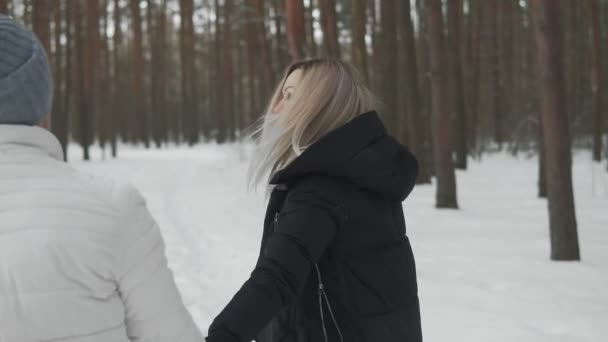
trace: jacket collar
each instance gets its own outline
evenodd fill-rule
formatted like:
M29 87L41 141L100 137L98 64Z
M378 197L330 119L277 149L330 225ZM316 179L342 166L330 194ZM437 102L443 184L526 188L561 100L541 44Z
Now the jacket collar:
M57 160L63 161L63 150L57 138L48 131L42 128L33 126L13 125L0 125L0 150L7 149L11 151L16 150L23 150L23 154L41 152Z
M270 184L277 184L288 183L304 174L313 173L325 170L333 170L338 168L371 143L387 134L387 132L377 112L371 111L360 115L345 125L331 132L312 145L307 149L289 165L284 169L277 172L271 179Z

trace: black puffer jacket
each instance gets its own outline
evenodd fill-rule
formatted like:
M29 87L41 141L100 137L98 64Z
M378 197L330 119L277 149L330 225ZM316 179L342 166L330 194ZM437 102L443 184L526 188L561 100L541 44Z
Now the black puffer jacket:
M371 112L362 115L346 125L332 132L310 147L285 169L275 175L271 183L278 184L271 196L266 217L260 255L257 265L250 278L210 327L208 342L255 340L262 342L422 342L414 257L406 234L404 217L401 203L413 189L418 168L416 160L405 148L388 135L377 114ZM323 291L319 290L319 275L323 282Z

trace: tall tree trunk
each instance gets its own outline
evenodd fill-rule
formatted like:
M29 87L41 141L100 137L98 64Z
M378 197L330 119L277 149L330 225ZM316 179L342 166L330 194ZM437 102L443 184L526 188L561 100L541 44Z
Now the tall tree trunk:
M397 43L397 20L396 16L397 12L396 0L383 0L381 3L381 37L382 75L380 76L382 80L382 86L378 88L381 92L381 96L385 105L385 111L384 115L392 133L400 138L402 137L399 131L401 116L398 109L398 81L397 72L398 68Z
M146 148L150 147L149 131L148 124L148 116L146 110L144 84L144 57L143 44L142 23L140 7L140 0L130 0L130 10L132 18L133 36L133 49L132 51L133 65L132 89L135 102L134 119L134 124L138 126L138 137L139 141L143 141Z
M490 56L491 80L492 97L493 133L494 140L501 149L504 139L502 130L504 117L502 92L500 68L500 57L499 20L499 14L497 10L497 2L501 0L483 0L487 2L487 16L488 38L491 45L489 49Z
M113 44L113 79L114 83L112 100L113 108L112 113L109 113L112 121L110 125L113 129L110 140L112 157L117 158L117 138L119 127L118 118L122 119L120 127L122 127L124 132L125 121L124 114L124 105L121 100L124 92L124 85L120 57L120 52L122 48L122 30L120 25L122 17L121 15L120 0L114 0L114 15L113 19L114 23Z
M67 160L68 126L68 116L66 110L66 105L64 101L64 95L67 91L65 81L70 72L68 68L64 68L64 56L70 53L69 50L64 50L61 41L62 35L66 35L66 40L69 39L69 30L63 30L63 13L64 9L61 5L61 0L53 0L54 10L54 40L55 50L53 56L53 64L55 65L54 82L54 99L53 112L51 118L51 125L52 131L59 141L62 147L64 155L64 160ZM66 13L69 9L65 7Z
M370 85L372 90L379 93L382 85L382 72L381 68L382 64L380 63L381 55L380 51L382 46L380 36L379 19L378 21L379 14L376 7L376 0L368 0L369 15L371 19L371 62L369 67Z
M539 84L542 121L546 156L547 179L551 244L551 260L580 260L572 184L571 156L568 117L564 110L563 102L564 94L563 73L561 59L561 29L559 24L560 12L560 2L549 0L531 0L535 26L535 36L537 47L537 68Z
M319 0L319 4L321 15L321 26L323 34L323 40L324 52L326 56L334 58L340 58L340 50L338 38L336 7L335 0Z
M314 35L315 26L314 7L314 0L308 0L308 5L306 10L307 34L307 44L309 47L309 57L317 57L318 52L317 50L317 46Z
M166 0L162 0L157 4L149 0L149 5L152 9L152 15L154 23L153 28L149 30L149 38L151 42L151 87L153 108L150 109L154 117L152 126L153 138L157 147L161 146L166 137L165 133L168 128L165 121L166 113L166 87L167 87L165 58L166 50Z
M8 4L9 0L0 0L0 13L3 14L9 14L8 8Z
M600 15L599 0L587 0L588 14L590 18L590 32L592 39L591 85L592 95L593 129L593 160L597 162L601 162L603 124L604 126L602 115L603 110L602 106L604 93L602 63L601 38Z
M539 169L538 182L538 197L543 198L547 198L547 182L546 159L546 154L545 149L543 129L542 120L542 115L538 125L539 133L540 138L538 148L539 146L538 156L539 154L539 166L538 171Z
M64 126L65 130L64 135L67 144L70 131L71 113L71 99L76 91L73 91L73 85L75 82L75 68L73 48L74 46L74 23L73 16L74 18L73 0L65 0L65 60L66 58L65 67L65 87L63 93L63 111L65 114L65 121ZM68 154L66 150L65 155L67 161Z
M431 69L430 56L429 4L424 0L416 0L416 14L419 20L419 37L417 45L419 77L420 101L420 106L422 109L422 121L426 130L430 136L426 141L426 150L433 152L423 157L429 167L429 172L431 176L436 175L435 168L434 139L432 133L433 128L432 113Z
M259 80L262 84L260 77L262 73L257 71L260 69L256 63L259 48L258 43L259 38L256 34L256 29L258 26L255 15L251 15L252 19L249 20L246 25L243 25L243 34L246 38L247 56L247 76L249 92L248 94L250 107L248 110L255 115L256 119L261 114L262 110L259 104L260 89L255 82ZM250 5L252 14L255 14L255 8Z
M219 4L219 0L214 0L214 7L216 12L215 29L214 54L215 58L214 67L214 78L216 81L216 85L214 88L214 96L216 103L216 107L214 113L216 120L216 127L217 131L216 138L218 143L223 143L226 139L226 115L224 107L224 83L222 67L223 63L222 37L223 29L219 19L221 16L221 9Z
M306 42L305 14L305 10L303 0L286 0L285 5L287 21L287 30L289 50L292 60L298 60L304 58L304 49Z
M182 90L182 115L181 119L182 125L182 129L186 134L188 143L192 145L198 142L199 138L199 129L200 125L198 111L195 99L196 94L194 52L194 26L193 22L194 8L193 0L180 0L180 12L181 16L180 37L180 52L181 68Z
M284 2L281 0L273 0L274 21L275 33L273 34L274 38L274 43L275 67L276 71L281 70L289 63L288 44L286 44L285 40L283 21L284 23Z
M479 122L479 113L480 75L480 53L482 41L481 31L484 26L482 22L483 14L482 0L469 0L469 11L467 47L467 71L469 90L467 95L468 101L468 117L470 124L466 126L467 132L467 145L473 147L477 145Z
M264 98L268 97L273 87L273 83L275 80L272 58L271 47L267 38L267 31L265 23L266 17L264 5L264 0L249 0L252 1L256 12L256 19L257 27L256 25L255 35L259 53L259 60L262 66L260 72L261 92L260 97Z
M459 169L467 169L467 157L468 153L467 144L467 124L465 108L465 99L462 66L463 68L461 47L462 43L461 37L463 5L461 0L452 0L448 2L448 17L450 49L450 89L451 107L455 122L455 142L456 159L455 166Z
M99 64L99 84L100 94L99 99L101 114L98 121L99 141L100 145L105 153L106 144L110 139L113 129L111 125L112 120L111 115L112 109L110 105L111 87L111 69L110 52L109 21L108 0L101 0L102 16L102 31L100 55L101 61Z
M603 52L603 56L608 56L608 2L602 2L603 10L603 17L601 21L604 25L604 32L601 45L604 49ZM603 96L604 101L603 108L604 115L603 120L603 134L608 135L608 125L606 122L608 115L608 94ZM604 71L603 81L608 80L608 58L603 58L604 62L603 72ZM604 158L608 160L608 148L604 148ZM607 172L608 170L608 162L607 164Z
M411 15L410 1L403 1L401 10L403 37L405 48L405 54L406 63L403 77L406 81L406 85L407 95L405 96L408 115L408 130L409 144L419 161L420 166L419 173L417 180L417 184L425 184L431 182L431 173L428 163L428 159L431 154L429 141L430 137L428 126L424 123L423 110L421 104L418 71L417 53L415 35Z
M86 14L85 51L84 55L86 68L85 75L86 80L85 85L85 94L88 110L82 114L87 116L86 120L89 127L90 136L87 141L92 144L96 136L95 122L100 111L98 107L99 82L99 53L101 49L101 40L99 27L100 23L100 11L99 0L90 0L86 2Z
M367 11L367 0L352 0L352 53L353 63L360 73L366 85L370 85L368 65L368 54L365 39L366 35Z
M434 133L434 150L436 169L437 182L436 203L436 208L458 208L456 193L456 186L452 154L450 124L450 116L447 106L449 99L446 89L447 83L446 72L446 59L444 45L444 30L442 8L441 0L429 0L430 46L432 97L432 106Z
M223 35L222 44L222 50L223 54L222 61L223 97L223 111L220 115L224 116L227 123L227 137L232 141L235 139L235 124L234 120L235 116L235 109L234 105L235 101L234 90L234 79L232 45L232 30L231 26L232 22L233 0L224 0L224 19L222 31Z
M78 140L83 149L83 160L90 160L89 150L91 143L91 133L92 131L90 121L91 116L90 109L90 101L89 96L90 92L88 92L90 74L88 62L85 50L89 49L85 43L83 25L82 23L85 16L84 4L79 1L73 1L73 14L76 56L77 70L76 74L78 89L78 94L76 98L78 102Z
M36 35L44 47L48 56L51 56L50 45L50 11L49 0L32 0L33 30Z

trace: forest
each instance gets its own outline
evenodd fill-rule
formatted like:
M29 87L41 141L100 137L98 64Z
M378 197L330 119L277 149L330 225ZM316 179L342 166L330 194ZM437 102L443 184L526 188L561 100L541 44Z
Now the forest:
M90 159L89 148L96 144L116 158L121 143L136 144L149 148L161 148L169 144L225 143L244 140L249 128L265 113L268 99L291 60L325 57L351 61L380 102L378 109L393 134L416 154L421 166L418 183L428 183L436 175L438 208L458 208L455 169L466 170L468 160L500 151L538 155L538 196L549 197L554 259L578 259L578 247L572 195L571 149L590 150L593 160L598 163L608 157L607 99L605 85L608 73L608 0L207 0L0 0L0 12L13 16L32 28L47 50L53 68L55 89L52 129L64 147L70 142L82 145L85 160Z

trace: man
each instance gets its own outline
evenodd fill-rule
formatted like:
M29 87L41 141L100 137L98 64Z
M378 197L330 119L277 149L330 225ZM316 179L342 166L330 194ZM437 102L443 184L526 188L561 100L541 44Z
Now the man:
M14 20L0 14L0 342L52 341L91 342L115 342L138 341L180 342L203 341L203 337L182 302L165 256L163 239L141 196L132 188L80 174L62 161L63 152L56 138L43 128L51 108L52 86L48 61L43 48L34 35Z

